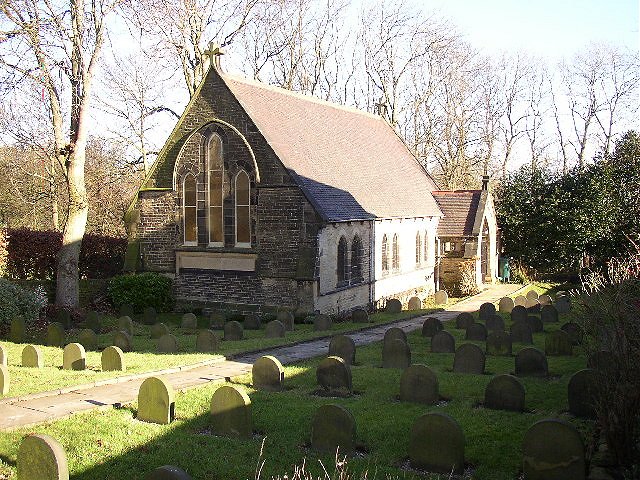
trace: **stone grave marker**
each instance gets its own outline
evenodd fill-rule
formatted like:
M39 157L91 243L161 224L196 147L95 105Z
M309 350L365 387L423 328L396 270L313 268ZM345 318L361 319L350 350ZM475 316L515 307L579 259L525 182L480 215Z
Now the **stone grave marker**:
M174 335L170 334L166 334L159 338L157 342L157 351L160 353L177 353L178 349L178 343L177 339Z
M505 324L503 318L497 314L493 314L486 319L485 322L487 330L491 331L492 330L505 330Z
M332 337L330 341L328 355L342 358L347 364L352 365L355 363L356 348L354 340L347 336L343 335L337 335Z
M525 306L528 312L533 313L539 313L541 309L541 305L538 299L527 299L526 305Z
M602 372L607 375L616 375L617 372L615 356L609 351L602 350L593 353L588 356L587 361L587 367L591 369L598 370Z
M394 299L387 299L385 307L385 311L389 313L400 313L402 310L402 304L399 299L398 299L392 298Z
M4 346L0 345L0 365L8 366L8 359L7 352Z
M138 408L137 419L145 422L161 424L169 424L174 420L175 414L175 401L173 389L169 383L162 378L158 377L150 377L144 380L140 387L138 395Z
M422 303L419 297L414 296L409 299L408 304L408 310L420 310L422 307Z
M117 346L109 346L102 351L101 358L101 365L102 371L126 371L126 368L123 351Z
M512 310L510 315L511 317L512 322L525 321L528 315L528 313L525 307L524 306L516 305Z
M444 290L440 290L434 293L434 301L436 305L446 305L448 302L448 295L446 291Z
M224 337L223 337L225 341L237 341L243 339L243 326L239 322L234 320L235 321L230 321L225 324L224 329Z
M569 312L571 308L570 297L565 295L561 296L557 296L554 305L557 310L559 314L565 314Z
M11 320L9 340L14 343L23 343L25 339L25 335L26 327L24 318L22 316L18 316Z
M311 444L313 449L317 451L335 454L336 450L344 454L353 452L355 448L356 432L356 425L354 416L348 410L341 406L333 404L327 404L319 407L315 412L312 423Z
M284 370L282 365L276 357L272 356L262 356L252 365L252 383L255 388L277 391L283 389L284 375Z
M397 327L393 327L386 330L385 333L383 343L385 343L398 339L404 341L402 342L408 343L407 335L403 330Z
M350 366L341 357L333 356L329 356L320 362L316 370L317 383L326 391L337 394L348 395L352 394L352 378Z
M261 320L259 316L255 314L248 314L244 316L243 325L245 330L261 330Z
M482 374L484 373L486 359L484 353L481 348L473 344L464 344L457 348L454 358L453 370L455 373Z
M213 433L218 436L245 439L250 439L253 433L252 426L251 401L246 393L236 385L223 385L216 390L213 395L211 400L210 409L211 416L210 420Z
M10 379L9 372L8 368L6 364L0 364L0 395L6 395L9 393L10 383Z
M584 480L586 468L584 444L578 431L568 422L558 419L546 419L535 422L525 434L522 446L524 479L529 480L546 480L557 479Z
M47 330L47 346L61 347L64 345L65 339L65 332L64 328L62 324L58 322L53 322L48 325Z
M512 324L511 329L511 334L513 342L518 343L529 344L533 344L533 338L531 329L527 323L520 321Z
M466 329L475 322L475 320L472 314L468 312L463 312L458 314L456 318L456 329Z
M543 332L543 323L539 316L533 315L528 315L525 321L526 323L532 331L532 333L538 333Z
M406 369L411 363L411 352L407 343L399 339L394 339L389 341L385 341L383 345L382 358L382 368L393 368Z
M548 364L547 359L544 353L536 348L532 347L527 347L518 352L515 359L515 374L519 376L535 376L544 377L548 376Z
M464 460L465 438L461 427L453 418L443 412L425 413L415 421L411 429L409 441L409 459L412 467L440 473L448 474L452 472L459 473L464 469Z
M546 305L540 309L540 318L543 323L554 323L559 321L558 312L556 308L552 305Z
M266 324L265 333L265 338L280 338L285 336L285 327L279 320L274 320Z
M423 323L421 335L424 337L433 337L437 333L443 330L443 326L441 321L434 317L428 317Z
M326 331L332 329L332 321L330 315L321 314L317 314L319 315L315 315L313 322L314 326L314 331Z
M71 327L71 315L69 311L62 309L61 309L56 312L56 322L60 323L63 327L63 329L67 329Z
M511 313L511 312L515 305L515 303L513 299L509 297L504 297L500 299L498 308L499 312L504 313Z
M576 346L580 344L582 340L582 332L579 325L574 322L567 322L561 326L561 330L568 334L572 345Z
M357 308L352 311L351 317L353 322L358 323L369 323L369 316L367 311L361 308Z
M132 338L127 332L123 331L115 331L113 339L113 345L118 347L124 352L128 352L132 351Z
M479 323L474 323L467 328L465 338L466 340L475 341L486 341L488 333L486 328L483 324Z
M431 342L431 353L455 353L455 339L452 334L445 330L441 330L432 337Z
M514 300L514 302L515 306L519 306L526 307L527 298L526 297L522 295L518 295Z
M126 332L129 336L133 336L134 332L134 325L132 319L128 316L123 316L119 318L117 322L118 326L118 330Z
M546 294L543 294L538 297L539 303L540 301L541 306L547 305L551 305L552 304L552 300L550 296Z
M159 322L161 323L156 323L152 326L150 328L150 338L153 339L158 339L165 335L169 334L170 332L169 328L163 323Z
M503 410L519 412L523 412L525 404L525 390L523 385L517 377L506 374L501 374L492 378L485 389L484 406L486 408L497 410Z
M88 329L91 329L94 333L99 334L102 328L102 319L101 315L97 312L92 310L88 312L86 321L85 323Z
M538 300L539 296L538 292L534 290L529 290L526 294L526 298L529 300Z
M496 309L494 304L489 302L486 302L481 305L479 310L478 312L479 320L481 321L485 321L492 315L496 314Z
M219 339L215 333L211 330L203 330L198 333L196 340L196 351L203 353L213 353L218 347Z
M38 368L42 368L44 364L43 357L41 350L37 347L32 345L27 345L23 348L21 358L23 367Z
M181 323L181 328L193 332L197 330L197 318L195 314L191 313L186 313L182 316Z
M66 345L63 351L63 370L74 370L78 371L86 369L86 355L84 347L79 343L71 343Z
M209 329L219 330L223 329L226 322L226 317L223 313L219 312L212 312L209 317Z
M545 352L547 356L568 356L572 355L572 346L571 339L567 333L561 330L550 332L545 335Z
M569 410L573 415L583 418L596 418L595 404L597 396L597 374L595 370L591 369L584 369L575 373L571 378L568 384L568 398Z
M88 351L94 351L98 349L98 337L93 329L88 328L80 331L78 338L78 342Z
M22 441L18 451L16 464L18 480L69 480L69 470L66 455L62 446L58 441L48 435L40 434L32 434L25 437Z
M145 478L145 480L192 480L192 477L180 468L173 466L169 465L165 465L157 468L148 474Z
M152 325L156 323L157 323L157 313L155 308L150 306L144 309L143 314L143 323L147 325Z
M512 353L512 339L511 335L503 330L496 330L489 334L486 341L486 352L488 355L499 356L510 356Z
M122 316L126 316L133 317L134 314L134 310L132 305L127 303L120 305L119 311L119 315Z
M285 310L278 311L276 319L282 323L287 331L294 331L294 323L295 319L294 315L291 311Z
M439 383L436 375L429 367L419 364L414 364L405 369L401 375L400 384L400 401L419 403L432 405L439 401Z

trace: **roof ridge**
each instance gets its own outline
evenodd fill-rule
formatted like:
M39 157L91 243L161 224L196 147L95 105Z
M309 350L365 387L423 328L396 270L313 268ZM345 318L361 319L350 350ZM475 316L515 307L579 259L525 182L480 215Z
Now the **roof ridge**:
M480 189L463 189L461 190L435 190L431 192L435 194L458 193L475 193L483 191Z

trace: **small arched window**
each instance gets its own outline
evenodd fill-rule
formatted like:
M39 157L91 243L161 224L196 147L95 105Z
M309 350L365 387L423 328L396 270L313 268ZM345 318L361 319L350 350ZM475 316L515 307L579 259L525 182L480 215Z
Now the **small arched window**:
M424 252L423 259L424 257L424 262L429 262L430 256L429 254L430 244L429 236L427 231L425 231L424 234Z
M191 174L187 174L184 179L183 184L183 219L184 243L187 244L193 245L197 244L197 205L196 184L196 180L195 176Z
M224 245L223 193L223 189L224 167L222 141L219 135L213 134L209 139L206 152L208 171L208 204L209 242L211 245L220 246Z
M399 254L398 235L394 234L392 246L392 269L395 271L399 270Z
M388 240L386 234L384 234L382 240L382 271L383 273L388 272L389 268L389 253Z
M363 253L362 242L359 236L357 234L354 238L351 248L351 283L359 283L363 281L362 270L362 261Z
M420 265L422 260L422 241L420 232L419 231L416 235L416 246L415 255L416 265Z
M338 242L337 267L337 282L338 286L342 286L348 283L348 276L347 278L348 271L347 264L348 266L347 257L347 244L346 240L343 235Z
M250 183L249 178L246 172L240 171L237 175L235 181L235 207L236 229L235 233L236 237L236 246L243 247L251 247L251 241L250 208Z

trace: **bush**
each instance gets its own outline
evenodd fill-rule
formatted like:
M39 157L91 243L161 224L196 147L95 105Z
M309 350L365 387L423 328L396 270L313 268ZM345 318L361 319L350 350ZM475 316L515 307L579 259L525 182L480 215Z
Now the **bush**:
M154 307L157 312L165 312L169 311L173 308L174 302L172 290L172 280L165 276L156 273L148 272L140 274L128 274L115 277L109 282L108 291L112 304L117 308L124 304L131 304L135 312L140 313L147 307Z
M37 320L40 310L46 303L46 295L44 301L41 292L35 293L22 288L5 279L0 279L0 324L9 325L14 318L21 316L28 322L32 322Z

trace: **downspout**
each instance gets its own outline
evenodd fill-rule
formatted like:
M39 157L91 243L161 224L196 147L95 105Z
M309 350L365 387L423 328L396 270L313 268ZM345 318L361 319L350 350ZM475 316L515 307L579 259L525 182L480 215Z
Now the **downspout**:
M436 254L435 259L436 265L435 272L436 276L435 280L434 285L436 291L440 290L440 285L439 285L441 274L441 257L440 253L441 249L441 243L440 238L436 236Z
M376 255L375 246L375 220L372 220L370 230L370 247L369 262L370 266L369 275L369 302L372 308L374 304L375 292L375 253Z

